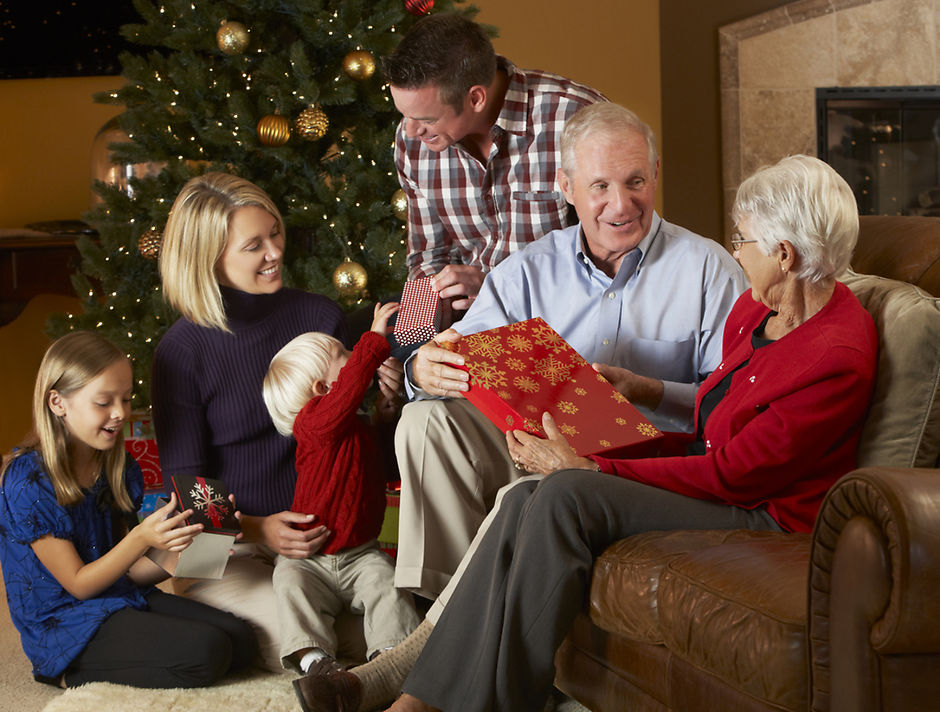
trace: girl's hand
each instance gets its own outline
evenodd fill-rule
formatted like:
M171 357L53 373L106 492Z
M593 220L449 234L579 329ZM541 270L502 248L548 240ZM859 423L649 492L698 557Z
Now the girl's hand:
M597 469L595 463L589 459L578 456L565 437L558 429L551 415L545 411L542 417L542 423L547 438L540 438L524 431L516 430L506 431L506 438L510 454L517 467L532 473L546 475L561 469L584 469L593 470Z
M401 308L398 302L389 302L383 305L377 303L374 308L374 318L370 330L383 336L385 336L393 330L388 326L388 319Z
M190 545L193 538L203 530L203 524L185 525L185 521L194 511L190 509L174 514L177 505L176 494L172 493L167 504L156 510L142 521L135 529L139 530L138 534L149 547L176 552L182 551Z

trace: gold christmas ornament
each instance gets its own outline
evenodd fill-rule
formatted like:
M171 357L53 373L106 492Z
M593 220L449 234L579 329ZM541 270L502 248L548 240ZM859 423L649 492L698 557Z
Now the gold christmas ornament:
M369 79L375 72L376 64L375 59L371 53L365 50L355 50L346 54L342 63L345 73L353 79L357 81L361 81Z
M289 140L291 131L290 124L287 118L278 114L271 114L265 116L260 119L257 125L257 133L259 141L266 146L275 147L282 146Z
M221 51L229 55L241 54L247 49L249 42L249 36L248 31L242 23L236 22L230 22L226 20L222 22L216 36L218 46Z
M328 118L324 111L318 106L313 105L301 112L297 118L295 124L298 134L303 138L307 140L316 140L321 138L326 134L329 124Z
M401 221L407 221L408 213L408 199L403 189L397 189L392 197L391 203L394 214Z
M344 262L339 265L334 272L333 277L333 283L338 292L343 296L350 297L358 297L366 287L367 283L367 274L365 268L359 264L347 258Z
M155 228L151 227L140 236L138 243L138 248L141 255L147 259L156 260L159 256L163 235Z

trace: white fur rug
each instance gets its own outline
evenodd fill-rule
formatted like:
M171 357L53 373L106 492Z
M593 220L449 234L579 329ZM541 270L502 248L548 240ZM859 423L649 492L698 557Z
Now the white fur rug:
M256 710L268 712L297 712L299 706L291 684L292 675L256 671L229 678L211 688L191 689L141 689L107 683L91 683L65 691L47 704L42 712L178 712L226 712Z

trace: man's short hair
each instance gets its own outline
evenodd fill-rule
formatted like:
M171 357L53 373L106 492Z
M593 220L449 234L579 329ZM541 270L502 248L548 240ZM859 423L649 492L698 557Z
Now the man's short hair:
M642 135L647 143L651 170L655 171L658 159L658 153L656 139L652 129L632 111L620 105L610 102L599 102L582 107L566 122L560 141L561 167L566 175L573 176L576 169L576 148L581 139L588 134L600 134L609 135L623 131L633 131Z
M272 420L279 433L289 437L292 433L294 420L312 396L312 386L316 380L323 381L327 378L336 348L343 345L336 338L320 332L308 332L295 337L277 352L271 361L263 382L262 396Z
M465 97L470 88L476 85L489 86L495 75L497 64L496 55L490 39L481 27L463 14L453 13L442 13L423 17L407 32L394 52L381 60L383 72L389 84L397 88L414 89L438 86L440 102L452 106L459 115L462 111Z

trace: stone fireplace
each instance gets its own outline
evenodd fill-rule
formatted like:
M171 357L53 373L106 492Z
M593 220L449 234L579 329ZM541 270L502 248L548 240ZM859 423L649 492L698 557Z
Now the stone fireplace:
M816 89L827 88L931 86L940 84L940 0L801 0L719 29L722 121L722 184L725 207L725 240L731 231L729 211L739 181L759 167L794 153L818 154Z

